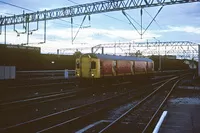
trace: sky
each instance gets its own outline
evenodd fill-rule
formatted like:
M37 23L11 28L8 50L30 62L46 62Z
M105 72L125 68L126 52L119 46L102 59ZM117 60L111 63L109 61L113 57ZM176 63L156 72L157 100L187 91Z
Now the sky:
M200 43L200 3L195 2L197 3L181 4L166 6L164 6L161 11L153 22L144 34L142 40L141 37L121 11L110 12L106 13L94 14L90 15L90 21L87 15L83 25L86 28L81 28L74 40L74 44L72 46L71 39L71 29L70 18L66 18L54 20L47 21L47 39L45 44L37 44L44 41L44 22L39 22L39 29L30 35L29 46L38 46L42 48L42 52L49 53L56 53L57 49L73 47L88 47L100 44L108 43L125 42L135 42L158 41L189 41L197 43ZM71 6L78 5L74 3L82 4L95 2L98 0L58 0L54 1L44 0L2 0L0 3L0 15L5 16L9 16L15 14L22 14L23 10L19 8L6 4L1 2L5 2L22 7L35 11L39 11ZM13 29L13 26L7 26L7 43L16 44L26 43L26 35L21 34L19 37ZM158 11L160 7L152 7L143 9L143 32L146 28ZM131 10L124 11L133 19L130 19L134 25L140 32L140 9L135 9ZM84 16L80 16L78 17L74 17L73 34L75 36L83 19ZM17 32L23 32L24 30L21 24L16 26ZM30 23L30 29L36 29L38 23ZM0 43L4 43L4 32L2 29L2 33L0 36ZM25 12L31 12L26 10Z

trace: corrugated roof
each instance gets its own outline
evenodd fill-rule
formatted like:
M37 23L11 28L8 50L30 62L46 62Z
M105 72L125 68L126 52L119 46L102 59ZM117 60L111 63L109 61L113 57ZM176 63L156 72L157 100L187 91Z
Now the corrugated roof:
M118 60L129 60L144 61L153 62L151 59L147 58L138 57L130 56L122 56L112 55L100 54L96 54L97 58L103 59Z

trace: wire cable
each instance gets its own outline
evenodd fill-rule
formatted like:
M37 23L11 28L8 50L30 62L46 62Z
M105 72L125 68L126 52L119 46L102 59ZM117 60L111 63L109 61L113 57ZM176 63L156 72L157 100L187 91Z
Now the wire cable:
M153 19L153 18L149 12L145 9L144 10L154 21L161 30L162 30L161 26L160 26L156 20L157 19Z
M2 16L2 14L10 15L14 15L14 14L6 12L0 12Z
M11 6L25 10L32 12L34 12L36 11L26 8L13 4L2 1L0 1L0 3L1 3ZM62 20L64 19L59 19L59 20L64 22L71 23L70 21ZM75 25L80 26L79 24L75 24L74 22ZM10 13L7 15L12 15ZM7 14L6 12L5 14ZM57 24L59 24L58 22Z
M103 14L101 15L103 15L116 20L129 24L131 23L127 23L127 22L114 17L109 15ZM74 4L80 4L71 0L67 0L70 2Z
M6 4L11 6L25 10L29 11L34 12L34 11L23 7L19 6L9 3L2 1L0 1L0 3Z

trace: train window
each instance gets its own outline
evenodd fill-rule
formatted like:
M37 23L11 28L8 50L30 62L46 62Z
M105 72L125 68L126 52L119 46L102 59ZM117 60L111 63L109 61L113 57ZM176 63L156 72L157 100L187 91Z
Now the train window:
M115 61L113 61L112 64L114 70L116 71L117 67L117 62Z
M96 63L97 62L93 61L91 63L91 69L96 69Z
M79 69L80 67L80 63L78 61L76 64L76 68Z
M102 69L103 66L103 62L101 60L100 62L100 68Z

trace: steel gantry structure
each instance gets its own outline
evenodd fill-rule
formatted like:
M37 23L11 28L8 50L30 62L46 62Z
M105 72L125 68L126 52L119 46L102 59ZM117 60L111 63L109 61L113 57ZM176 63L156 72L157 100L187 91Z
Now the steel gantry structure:
M0 16L0 36L2 32L2 26L4 26L5 33L4 37L5 45L6 43L6 34L7 30L6 26L9 25L14 25L14 30L17 34L17 36L20 36L20 34L27 34L27 43L23 45L29 44L29 35L31 35L33 31L34 31L38 30L38 22L40 21L44 21L44 40L43 42L39 42L39 44L45 43L46 41L46 21L49 20L65 18L71 18L71 35L72 45L77 35L79 30L77 32L74 38L73 35L73 17L80 16L84 15L84 20L83 18L82 23L79 28L80 29L85 19L86 15L89 15L89 19L91 14L103 13L106 12L119 11L121 10L124 15L129 21L129 22L136 30L141 36L144 34L156 17L161 10L163 6L167 5L180 4L196 2L199 2L200 0L108 0L106 1L102 1L84 4L77 5L73 6L60 8L49 10L40 11L28 13L23 12L23 14L10 16L3 16L5 17ZM143 33L142 18L142 9L148 7L154 7L156 6L161 6L154 18L152 20L147 27ZM141 30L139 33L137 29L130 20L127 14L124 10L137 9L137 8L141 8ZM19 33L15 28L15 24L23 24L23 29L26 31ZM30 30L29 24L32 22L37 22L37 29Z
M182 58L197 58L198 53L198 49L197 48L198 44L196 43L191 42L187 41L178 41L162 42L158 41L160 42L142 42L134 43L136 42L122 43L116 43L100 44L93 47L92 50L93 53L99 52L99 50L101 50L100 53L103 53L105 48L114 48L114 54L117 54L116 51L117 48L121 50L125 55L131 55L131 54L139 52L144 55L176 55Z
M113 43L101 44L91 47L71 48L58 49L59 52L57 53L62 54L72 54L77 51L84 53L92 52L93 53L102 53L102 54L106 53L117 55L132 55L138 52L139 50L142 55L158 55L159 52L162 55L174 55L178 56L178 58L190 59L193 58L197 59L198 55L198 44L196 43L191 42L187 41L172 41L170 42L142 42L134 43L136 42L120 43ZM120 50L121 53L117 52L117 49L119 49L118 51ZM158 50L158 48L159 46L161 51Z
M15 25L18 24L23 24L23 29L26 31L22 33L23 34L27 34L27 46L29 42L29 36L33 31L38 30L38 22L40 21L44 21L44 41L39 43L45 43L46 41L46 21L49 20L64 18L71 18L71 27L73 24L73 17L80 16L85 15L83 16L94 14L109 12L116 11L122 11L122 13L127 17L128 21L129 19L125 11L125 10L136 9L141 8L141 19L142 17L142 8L161 6L157 14L159 13L163 6L167 5L182 4L187 3L200 2L200 0L109 0L105 1L102 1L84 4L77 5L73 6L60 8L49 10L40 11L28 13L23 12L23 14L10 16L3 16L5 17L0 16L0 36L2 32L2 26L4 26L5 32L5 45L6 43L6 26L9 25L14 25L14 31L17 32L17 35L21 34L15 29ZM29 23L31 23L32 22L37 22L37 28L32 30L29 29ZM146 30L147 30L149 25L147 27L143 33L142 30L142 23L141 26L141 33L138 33L142 36ZM73 35L73 31L72 33L72 45L76 35L74 38ZM154 20L156 16L155 16L150 23L151 24L153 20ZM169 42L166 44L170 44L174 42ZM162 44L160 41L160 45L162 46ZM146 48L147 44L144 44ZM150 43L148 43L149 48ZM135 26L132 23L133 27ZM129 50L130 52L130 47Z
M199 2L200 0L106 0L108 1L103 1L91 3L83 4L67 7L49 10L39 11L31 13L25 13L18 15L10 16L0 17L0 26L18 24L20 24L28 22L33 22L49 20L63 18L80 16L85 15L89 15L94 14L107 12L124 10L142 8L160 6L189 3L195 2Z

